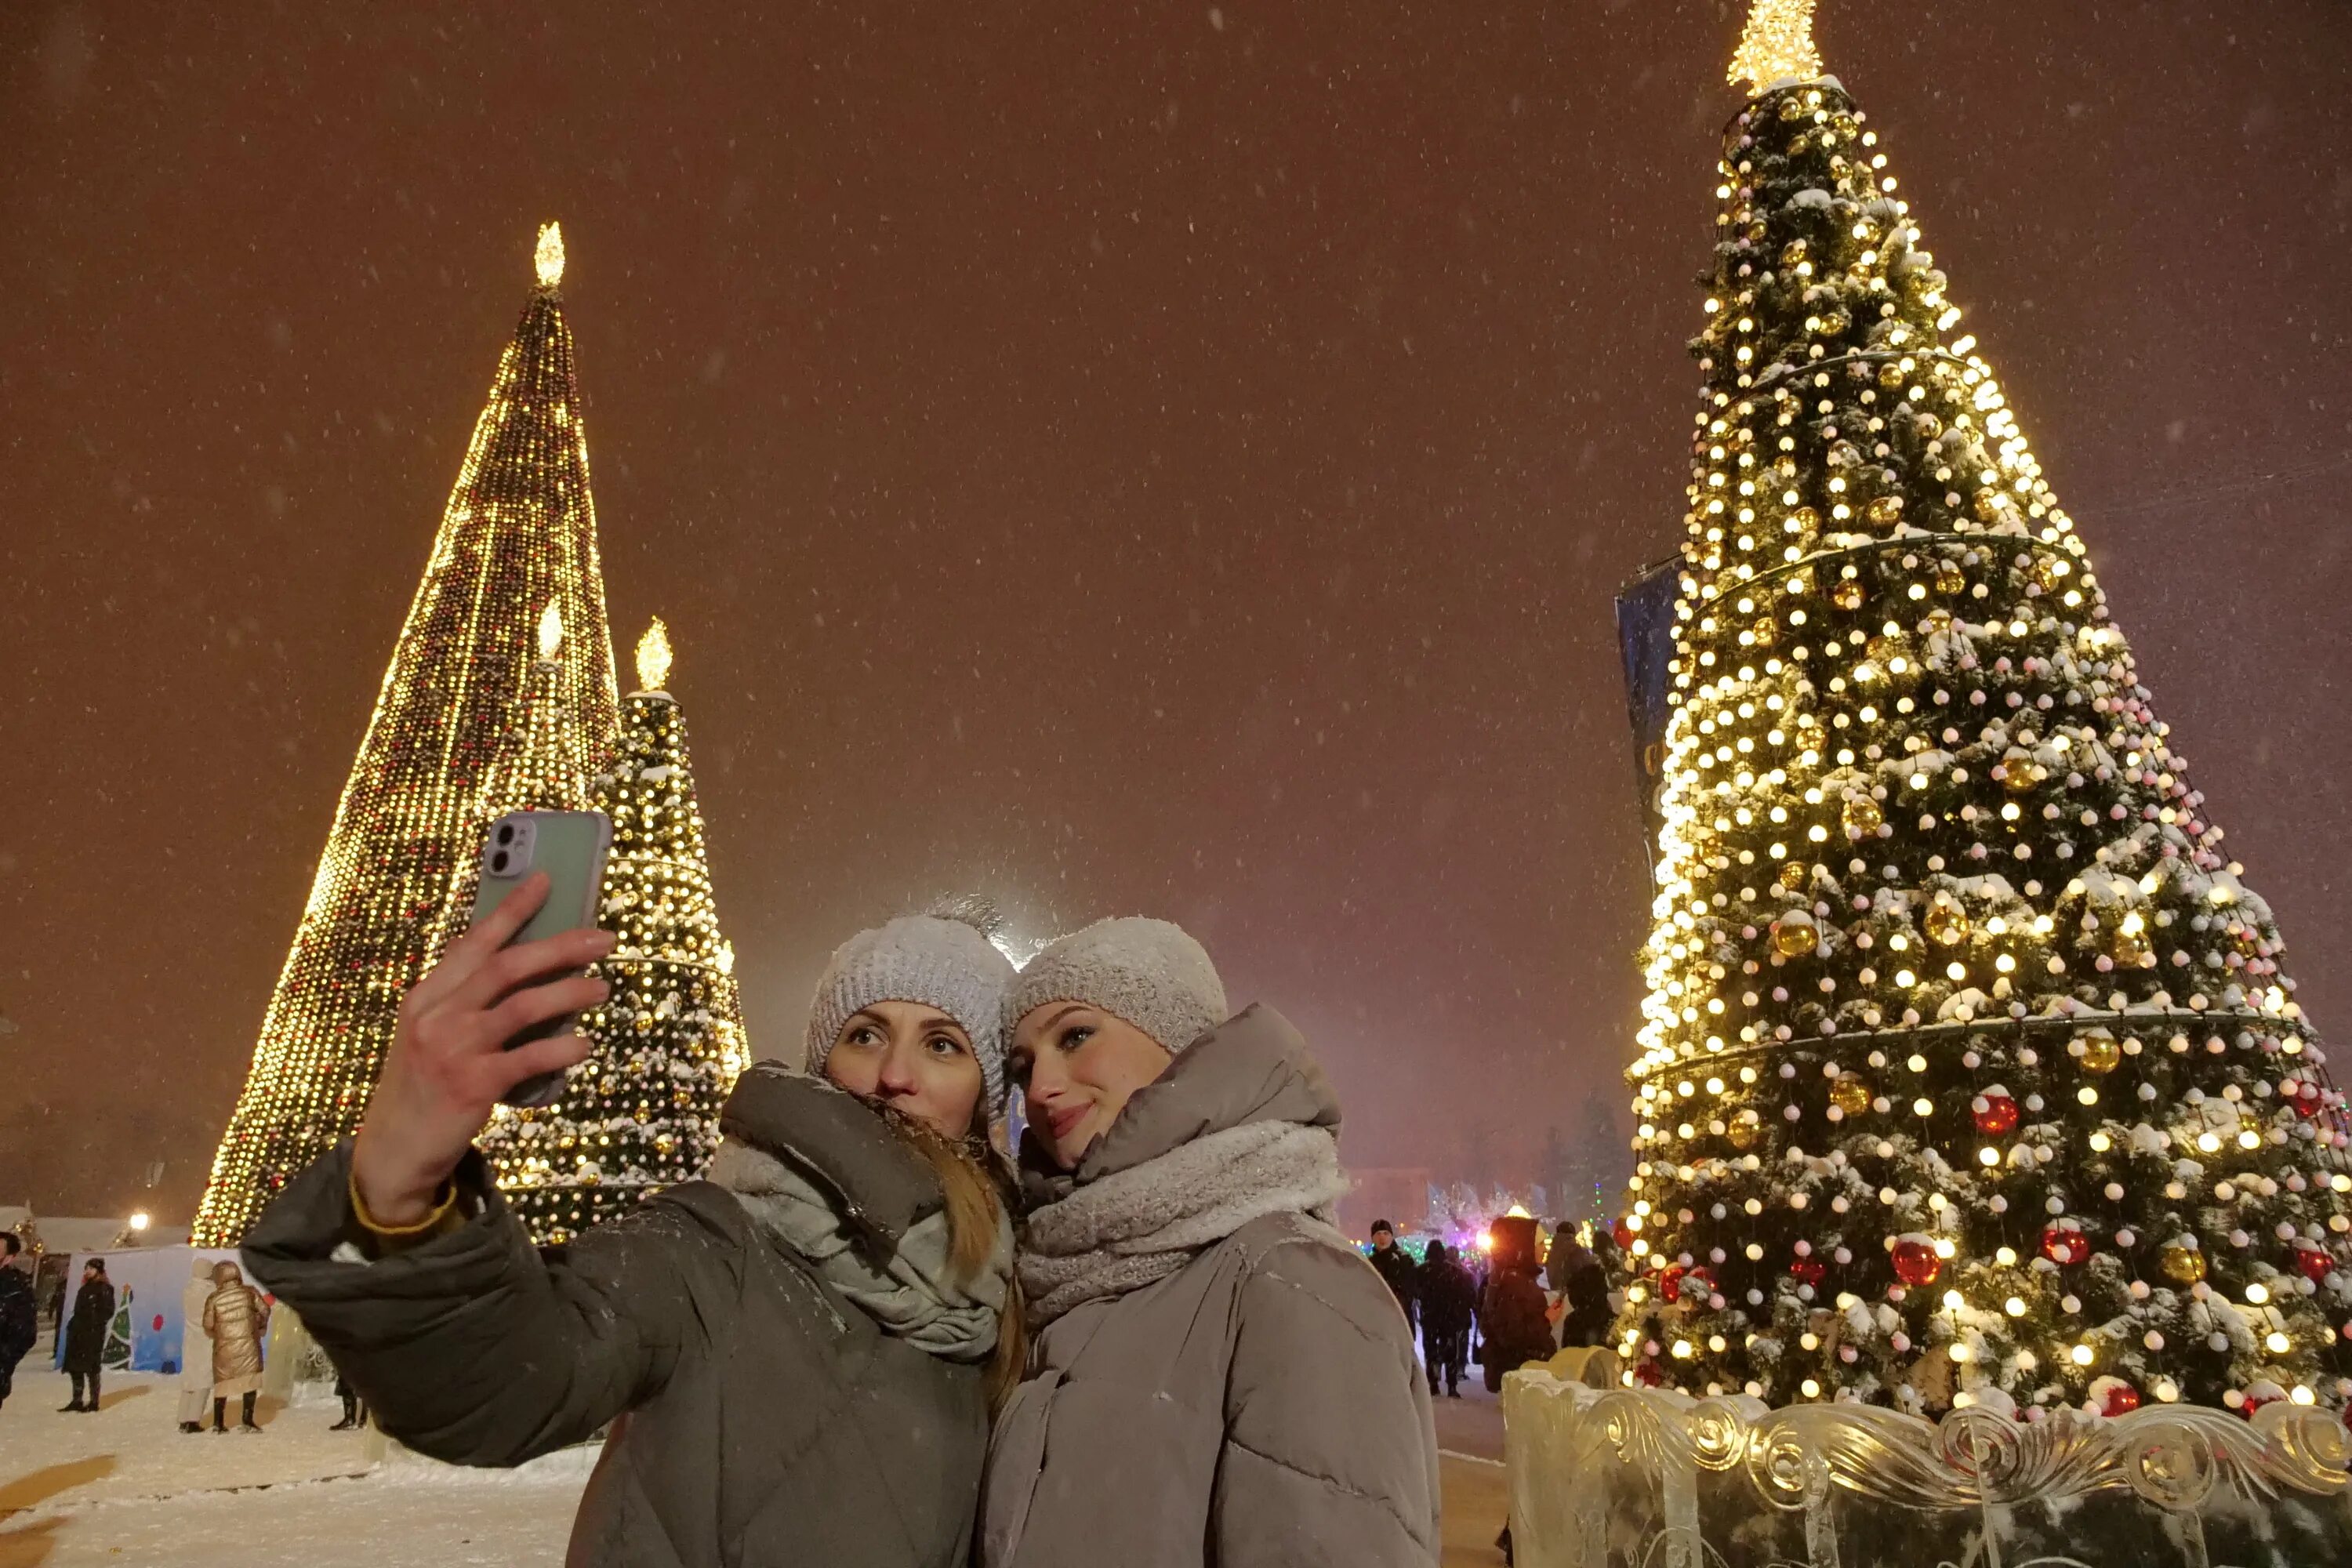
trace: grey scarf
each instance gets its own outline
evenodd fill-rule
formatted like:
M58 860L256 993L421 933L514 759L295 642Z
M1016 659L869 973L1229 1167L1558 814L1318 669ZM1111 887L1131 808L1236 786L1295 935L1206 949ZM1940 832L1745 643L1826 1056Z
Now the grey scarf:
M986 1360L994 1349L1013 1268L1012 1224L1001 1213L996 1245L974 1279L959 1283L950 1274L950 1226L944 1208L923 1218L906 1232L886 1261L877 1266L868 1244L817 1187L777 1158L731 1138L721 1144L705 1177L735 1195L756 1224L808 1262L823 1280L877 1321L883 1331L943 1360L971 1363Z
M1128 1293L1175 1272L1198 1253L1258 1218L1276 1213L1301 1213L1330 1225L1332 1205L1347 1189L1333 1133L1325 1129L1282 1121L1257 1121L1193 1138L1150 1160L1101 1177L1032 1211L1024 1224L1019 1267L1033 1326L1041 1327L1086 1301Z

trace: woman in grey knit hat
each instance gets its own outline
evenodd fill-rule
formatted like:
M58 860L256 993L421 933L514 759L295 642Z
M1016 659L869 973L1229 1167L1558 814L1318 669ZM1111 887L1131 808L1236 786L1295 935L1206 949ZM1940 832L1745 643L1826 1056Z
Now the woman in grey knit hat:
M1018 1378L1024 1351L1008 1180L985 1140L1003 1081L1002 997L1013 970L980 931L960 921L911 916L858 934L835 952L814 997L799 1068L762 1060L742 1073L720 1117L724 1142L703 1179L673 1188L545 1253L533 1247L469 1144L506 1087L587 1055L578 1039L503 1048L513 1029L600 1000L601 982L554 978L602 955L610 939L584 932L506 948L545 889L530 885L464 938L411 994L362 1132L296 1180L246 1238L247 1268L289 1304L395 1438L446 1462L510 1467L611 1427L577 1513L566 1562L576 1564L841 1564L957 1568L967 1562L992 1411Z
M1004 1006L1009 1075L1025 1098L1020 1274L1034 1339L1030 1373L997 1421L982 1504L982 1560L991 1568L1197 1568L1201 1564L1434 1564L1439 1554L1437 1452L1426 1389L1398 1300L1332 1224L1331 1205L1347 1185L1336 1154L1340 1108L1298 1032L1262 1005L1231 1017L1218 973L1198 942L1167 921L1127 918L1099 922L1048 946L1014 980Z

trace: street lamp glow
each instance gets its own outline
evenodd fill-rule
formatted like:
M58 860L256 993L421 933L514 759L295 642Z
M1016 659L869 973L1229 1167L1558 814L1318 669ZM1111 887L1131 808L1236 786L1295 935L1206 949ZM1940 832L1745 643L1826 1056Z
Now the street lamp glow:
M129 1217L129 1226L133 1233L143 1233L149 1226L152 1218L146 1211L142 1210L133 1212Z

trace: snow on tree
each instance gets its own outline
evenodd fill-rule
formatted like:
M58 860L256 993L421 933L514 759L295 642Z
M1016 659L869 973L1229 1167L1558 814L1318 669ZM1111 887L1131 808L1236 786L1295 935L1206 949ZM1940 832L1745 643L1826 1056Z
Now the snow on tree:
M1834 78L1774 79L1785 62L1811 59L1802 5L1764 4L1788 36L1757 50L1756 94L1726 134L1692 467L1643 1046L1634 1068L1637 1167L1618 1230L1635 1272L1617 1336L1642 1380L1768 1399L1856 1398L1913 1408L2185 1400L2244 1408L2266 1396L2337 1405L2347 1392L2347 1141L2342 1105L2285 972L2272 912L2228 858L2058 500L1955 305L1865 118Z

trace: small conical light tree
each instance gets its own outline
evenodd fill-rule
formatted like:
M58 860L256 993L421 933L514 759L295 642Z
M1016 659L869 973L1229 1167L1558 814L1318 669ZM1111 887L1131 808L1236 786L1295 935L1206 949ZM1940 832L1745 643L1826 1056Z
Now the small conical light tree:
M1752 16L1738 70L1754 95L1727 132L1693 456L1642 1053L1635 1066L1638 1162L1620 1233L1635 1266L1618 1339L1641 1380L1769 1399L1856 1398L1931 1411L1959 1405L2340 1402L2347 1392L2346 1131L2269 910L2225 854L2061 506L1955 306L1865 118L1812 51L1809 0L1762 0Z
M672 654L665 626L656 619L638 644L636 664L642 688L623 701L621 749L611 772L594 782L593 799L613 820L613 843L604 881L601 922L621 943L597 971L614 987L611 999L582 1020L596 1053L571 1075L562 1100L537 1111L502 1109L480 1140L502 1189L537 1242L557 1244L657 1190L697 1175L718 1142L719 1109L748 1058L731 949L719 925L683 720L666 687Z

